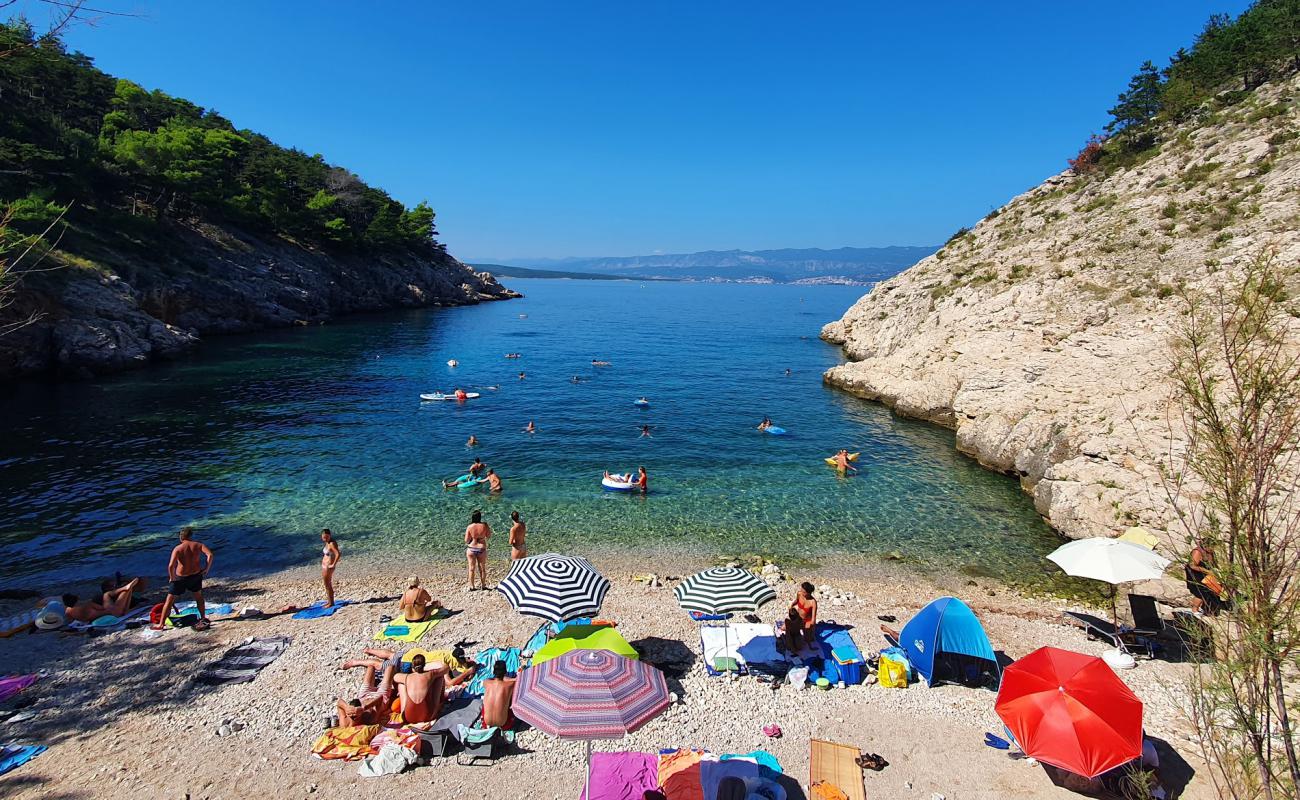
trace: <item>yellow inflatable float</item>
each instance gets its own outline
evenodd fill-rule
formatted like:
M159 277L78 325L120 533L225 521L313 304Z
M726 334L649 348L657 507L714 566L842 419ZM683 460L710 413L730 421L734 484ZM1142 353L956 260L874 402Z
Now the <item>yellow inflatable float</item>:
M835 457L828 457L824 459L825 463L831 466L836 466L837 462ZM859 452L856 452L848 454L848 460L851 462L855 462L858 458L860 454Z

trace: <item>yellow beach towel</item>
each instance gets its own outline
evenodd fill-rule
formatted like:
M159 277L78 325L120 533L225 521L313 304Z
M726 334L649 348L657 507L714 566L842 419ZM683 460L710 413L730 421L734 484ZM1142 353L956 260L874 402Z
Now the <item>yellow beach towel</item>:
M399 619L385 624L374 636L374 640L387 640L403 642L417 642L432 628L442 621L443 615L441 609L434 617L422 622L410 623ZM406 629L405 633L400 632L402 628Z

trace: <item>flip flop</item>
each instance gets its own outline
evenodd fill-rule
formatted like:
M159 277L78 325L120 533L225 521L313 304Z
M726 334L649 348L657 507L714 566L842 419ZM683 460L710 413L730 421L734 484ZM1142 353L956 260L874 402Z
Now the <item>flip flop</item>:
M1000 750L1007 750L1010 748L1010 744L1007 740L990 733L986 733L984 744L987 746Z
M782 735L782 730L777 724L769 724L762 728L763 733L770 738L780 738Z

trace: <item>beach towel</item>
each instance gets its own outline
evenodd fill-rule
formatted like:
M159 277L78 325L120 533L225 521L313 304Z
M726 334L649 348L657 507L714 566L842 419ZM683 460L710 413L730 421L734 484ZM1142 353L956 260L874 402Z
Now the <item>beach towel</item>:
M778 774L782 774L783 770L775 756L765 750L756 750L745 754L724 754L720 757L722 761L737 760L751 761L769 769Z
M27 746L11 744L0 746L0 776L20 766L46 750L46 746L42 745Z
M0 678L0 703L15 695L20 691L35 683L38 678L34 673L29 675L11 676Z
M660 754L658 758L657 780L662 791L669 800L705 800L701 782L701 762L713 756L699 751L685 750L679 750Z
M505 661L507 677L517 677L520 667L520 648L494 648L479 651L475 656L475 662L481 666L475 673L473 677L466 685L465 693L472 696L481 696L483 692L483 683L493 674L493 665L498 661Z
M643 800L645 791L658 789L658 759L654 755L637 752L594 752L591 757L590 796L584 790L580 795L580 800Z
M25 630L29 629L44 610L44 606L17 613L0 619L0 638L8 637Z
M259 672L277 659L287 648L292 639L287 635L261 638L253 638L236 647L229 650L219 660L208 665L194 677L194 681L208 685L222 685L248 682L254 680Z
M746 784L747 798L758 800L786 800L787 794L785 790L776 780L777 774L763 766L753 762L744 760L725 760L715 762L705 761L700 764L700 780L704 798L715 798L718 794L719 785L726 777L738 777Z
M422 622L409 622L402 620L395 620L388 623L375 634L374 640L388 640L412 643L417 641L444 619L444 612L439 610L433 617Z
M788 665L785 656L778 651L774 628L766 624L741 623L732 625L705 627L701 629L703 660L707 672L711 675L721 674L713 668L718 658L734 658L740 672L745 673L764 667L769 668Z
M481 717L483 706L481 698L463 696L458 698L448 701L438 719L434 721L428 731L432 733L447 732L460 743L459 728L464 727L471 727L478 722Z
M228 603L215 604L207 603L205 606L205 612L207 616L225 616L233 613L233 606ZM192 609L197 610L197 603L194 601L186 601L175 606L176 613L186 612Z
M346 600L336 600L333 606L327 607L324 605L324 601L318 601L307 608L293 614L291 618L300 620L309 619L314 619L331 616L340 608L347 605L353 604L354 601Z
M338 727L329 729L316 740L311 749L312 754L321 760L356 760L376 753L377 749L372 747L370 743L378 733L381 725Z

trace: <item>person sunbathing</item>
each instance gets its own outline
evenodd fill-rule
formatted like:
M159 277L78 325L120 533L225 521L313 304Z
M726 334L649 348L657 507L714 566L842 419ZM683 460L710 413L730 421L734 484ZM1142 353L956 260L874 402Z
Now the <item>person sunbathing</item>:
M433 598L420 584L419 576L411 576L408 581L408 586L399 602L399 609L402 613L404 621L411 623L423 622L430 618L430 609L436 610L442 607L441 603Z
M92 600L81 601L77 595L69 593L62 596L66 619L90 623L106 615L124 616L131 607L132 594L139 584L141 579L137 577L119 588L105 591L99 602Z
M435 661L426 671L426 660L421 652L411 658L411 673L400 672L404 653L376 648L368 649L364 652L374 658L345 660L339 669L365 668L362 683L363 687L374 686L379 695L391 701L394 691L401 699L402 719L408 723L428 722L436 719L441 712L445 697L445 681L448 670L445 662ZM376 687L376 675L381 676Z
M377 691L369 691L362 697L354 698L345 703L341 698L336 701L336 708L340 727L348 727L383 724L388 721L391 698L385 698L383 694Z
M504 661L497 660L493 665L493 677L483 682L483 707L482 718L484 726L489 727L497 726L506 729L512 728L515 721L510 711L517 679L507 677L507 667Z

